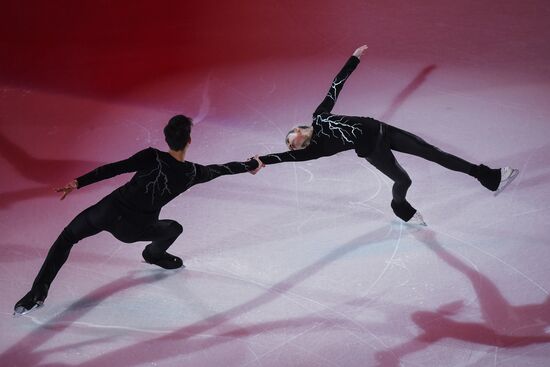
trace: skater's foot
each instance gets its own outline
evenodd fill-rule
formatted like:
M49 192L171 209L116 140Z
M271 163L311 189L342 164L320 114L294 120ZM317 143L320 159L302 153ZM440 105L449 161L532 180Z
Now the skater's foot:
M416 211L412 218L408 221L406 222L409 224L416 225L427 226L427 225L422 216L418 211Z
M499 194L501 192L516 178L519 173L519 170L506 166L508 167L505 167L500 169L501 175L501 179L498 187L494 194L495 196Z
M34 310L43 306L45 298L47 297L47 291L46 287L41 288L43 289L34 288L30 291L21 299L15 304L14 309L14 315L17 316L26 314Z
M156 265L165 269L176 269L182 267L183 265L182 259L174 255L165 252L159 256L153 256L150 252L147 246L142 253L142 255L145 261L150 264Z
M482 164L481 165L473 167L471 174L472 176L476 177L479 182L486 188L494 192L497 190L501 179L501 169L492 169Z

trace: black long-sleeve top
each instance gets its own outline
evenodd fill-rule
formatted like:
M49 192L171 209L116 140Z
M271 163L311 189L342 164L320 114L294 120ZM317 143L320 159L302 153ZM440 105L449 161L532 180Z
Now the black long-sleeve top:
M207 182L223 175L236 174L256 169L258 165L257 160L250 160L246 162L234 162L218 165L202 165L187 161L179 161L166 152L149 147L135 154L127 159L101 166L84 175L77 178L79 189L93 183L125 173L136 172L129 182L118 188L109 195L113 201L114 205L131 221L137 224L143 224L157 219L161 208L180 194L196 184Z
M360 157L367 157L372 151L380 130L380 121L367 117L347 116L331 114L332 109L345 82L358 65L360 60L352 55L334 79L326 96L313 114L313 132L310 144L304 149L266 155L259 157L264 164L272 164L291 161L305 161L333 155L353 148Z

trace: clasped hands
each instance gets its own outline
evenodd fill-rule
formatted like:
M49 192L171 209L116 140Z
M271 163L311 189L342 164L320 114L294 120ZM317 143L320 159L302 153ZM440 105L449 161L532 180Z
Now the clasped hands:
M258 162L258 166L256 169L249 171L249 173L254 175L260 171L264 166L265 168L265 164L259 159L259 155L255 155L254 157L249 158L249 161L254 159L255 160Z

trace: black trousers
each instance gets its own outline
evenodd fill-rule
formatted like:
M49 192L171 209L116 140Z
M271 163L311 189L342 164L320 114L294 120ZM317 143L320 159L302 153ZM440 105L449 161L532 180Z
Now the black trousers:
M160 255L165 252L182 232L182 227L178 222L171 220L158 220L143 226L139 226L126 220L117 209L111 197L107 196L97 203L78 214L61 233L50 249L44 262L33 284L33 288L38 288L47 291L51 283L68 257L73 245L83 239L94 235L102 231L108 231L116 238L125 243L130 243L138 241L153 241L147 248L152 255Z
M410 220L416 211L406 199L406 195L411 183L411 179L407 173L398 162L391 150L393 150L418 156L438 164L448 169L468 174L474 177L478 177L478 166L458 157L443 151L436 147L428 143L421 138L413 134L385 123L380 123L380 130L374 151L365 159L384 174L394 181L392 192L393 199L391 205L394 212L398 217L406 221Z

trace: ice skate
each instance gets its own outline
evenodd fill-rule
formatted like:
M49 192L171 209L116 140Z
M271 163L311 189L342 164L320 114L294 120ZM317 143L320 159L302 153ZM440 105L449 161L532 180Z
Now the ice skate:
M427 226L427 224L424 220L421 214L417 211L416 211L412 218L408 221L406 223L413 225Z
M495 196L499 194L501 192L516 178L519 173L519 170L506 166L508 167L505 167L500 169L501 173L501 179L498 187L494 194Z
M176 269L184 266L181 258L171 254L165 252L161 255L159 257L153 256L150 252L147 247L143 250L142 255L146 263L156 265L165 269Z
M14 311L13 316L19 316L27 314L43 306L45 298L47 297L47 291L42 291L34 289L31 289L25 296L16 303L14 307Z

